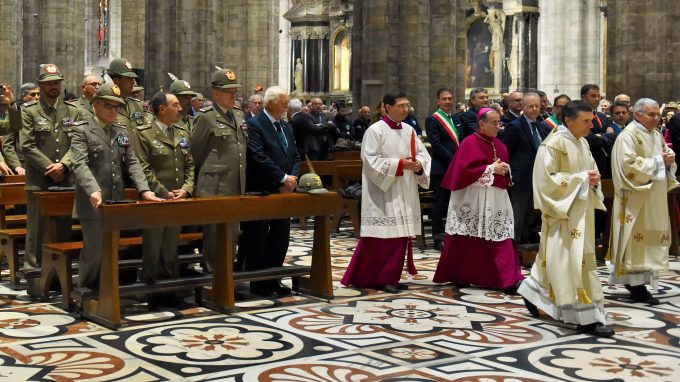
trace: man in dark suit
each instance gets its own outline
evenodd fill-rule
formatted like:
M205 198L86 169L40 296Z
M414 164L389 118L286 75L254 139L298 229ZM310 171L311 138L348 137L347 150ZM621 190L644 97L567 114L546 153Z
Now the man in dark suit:
M487 90L484 88L478 87L480 88L474 88L470 91L469 100L469 106L467 111L460 114L460 118L463 128L467 131L475 132L478 128L477 114L481 108L489 107L490 102Z
M292 193L297 185L297 176L299 169L297 150L292 129L283 119L288 107L288 93L277 85L266 89L264 100L265 107L259 115L248 120L248 134L246 180L246 192ZM290 229L290 218L245 222L241 224L243 235L239 245L240 257L245 259L245 269L249 271L281 266L284 262L289 243ZM268 298L276 298L282 295L290 294L291 290L276 280L250 282L251 293Z
M513 121L521 116L523 95L522 92L515 91L510 93L508 101L508 108L506 112L501 116L501 122L503 126L507 126Z
M535 93L525 93L522 100L523 116L516 119L506 127L503 141L508 150L510 161L509 160L513 184L510 190L510 196L514 218L514 242L518 244L526 241L531 231L532 225L537 216L537 212L533 207L532 177L533 167L537 151L541 143L550 132L551 128L541 121L537 121L540 111L540 97Z
M582 102L586 103L592 107L594 111L593 127L586 139L589 144L591 152L596 163L602 179L611 178L611 151L617 134L606 132L611 122L605 114L597 111L599 105L600 97L599 86L592 84L587 84L582 86L580 94Z
M434 192L435 199L432 214L432 232L435 250L441 250L443 245L444 227L444 219L447 215L450 190L439 186L459 145L466 136L473 134L474 130L464 130L458 116L452 115L455 102L453 92L447 88L438 89L436 93L438 109L434 114L426 118L425 125L428 139L432 147L432 162L430 174L430 184Z

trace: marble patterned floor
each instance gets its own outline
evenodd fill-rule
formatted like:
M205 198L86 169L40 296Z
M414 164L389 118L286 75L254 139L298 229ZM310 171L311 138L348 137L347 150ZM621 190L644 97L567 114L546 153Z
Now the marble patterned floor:
M57 307L57 300L40 303L31 301L23 291L13 291L6 287L6 276L0 284L0 381L279 381L283 382L406 381L680 381L680 262L673 258L670 271L663 274L658 294L663 304L654 307L631 303L625 290L605 285L606 269L601 269L608 319L617 333L612 339L600 339L577 333L574 328L545 318L533 319L524 308L521 298L496 291L434 284L431 280L439 257L435 250L414 251L419 275L405 278L412 288L395 296L371 289L361 290L342 287L339 282L357 242L346 229L332 236L334 300L327 302L301 296L293 296L276 300L253 300L238 302L239 312L232 315L218 314L198 306L180 311L148 312L143 305L130 306L124 314L128 327L115 332L73 317ZM293 228L288 263L308 265L312 231Z

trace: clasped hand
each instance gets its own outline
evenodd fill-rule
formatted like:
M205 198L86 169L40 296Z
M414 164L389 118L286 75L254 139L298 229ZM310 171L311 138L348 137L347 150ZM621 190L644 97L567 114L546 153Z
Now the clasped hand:
M402 161L403 170L407 170L412 171L416 173L420 172L422 169L422 164L417 160L410 157L406 158L403 158Z
M492 165L493 165L493 170L494 174L502 175L506 175L509 171L509 166L506 162L502 162L499 157Z

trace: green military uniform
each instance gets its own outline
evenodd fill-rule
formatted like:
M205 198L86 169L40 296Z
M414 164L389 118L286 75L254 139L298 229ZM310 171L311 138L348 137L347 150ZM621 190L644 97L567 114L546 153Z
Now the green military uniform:
M197 95L193 90L192 92L189 82L179 79L172 82L170 86L170 92L177 96L189 96L193 97ZM176 124L191 132L193 127L192 123L194 118L188 115L189 109L182 106L183 109L181 115L181 120ZM189 108L191 107L189 103Z
M124 105L119 109L116 121L117 124L125 126L129 137L133 136L136 132L136 127L145 125L153 119L152 115L144 111L142 101L132 97L127 97L124 101ZM133 72L130 62L122 58L112 60L107 71L110 75L112 74L127 77L137 78L138 76Z
M215 103L214 107L201 108L194 120L192 135L191 151L196 168L196 193L197 197L221 195L242 195L245 191L245 181L247 138L245 131L241 127L243 116L242 112L232 109L224 110ZM226 89L242 87L236 80L235 74L231 70L223 69L213 73L212 87ZM215 243L215 225L204 226L204 251L209 268L213 263Z
M75 203L74 207L75 215L81 222L84 246L79 259L79 286L98 287L101 253L103 240L100 210L94 209L89 201L93 192L101 191L103 200L124 200L124 176L128 176L140 195L150 190L142 168L133 151L132 142L124 126L115 123L105 126L96 116L87 119L74 126L72 137L72 170L76 186ZM121 104L125 101L118 97L120 91L116 85L104 84L98 89L94 99L103 99Z
M95 115L91 105L90 101L84 96L82 96L78 99L77 103L77 107L78 106L84 119Z
M23 126L19 134L26 165L25 186L27 193L27 230L25 252L25 267L39 267L41 256L41 243L43 235L43 228L39 218L37 199L33 192L40 191L46 191L53 186L68 187L72 185L69 172L72 166L71 159L70 141L74 124L81 118L76 104L59 99L52 107L45 102L45 95L41 94L40 100L23 104L21 109ZM48 64L42 66L40 71L39 82L64 80L56 65ZM60 163L65 166L64 179L56 183L51 177L44 175L48 167L56 163ZM64 219L57 225L60 229L59 236L60 240L68 240L71 226L71 219Z
M189 151L190 143L190 132L177 124L170 126L164 126L155 118L152 123L138 127L138 133L133 136L134 150L139 160L145 174L151 191L161 198L168 198L169 191L184 189L190 196L193 192L194 180L194 164ZM174 275L177 262L177 248L182 227L165 227L167 228L147 229L142 231L143 239L143 273L142 280L147 281L170 277Z
M7 163L14 171L18 167L25 167L23 153L20 145L19 144L19 133L23 127L22 116L21 111L15 103L8 108L9 129L7 133L3 133L3 154L5 157Z

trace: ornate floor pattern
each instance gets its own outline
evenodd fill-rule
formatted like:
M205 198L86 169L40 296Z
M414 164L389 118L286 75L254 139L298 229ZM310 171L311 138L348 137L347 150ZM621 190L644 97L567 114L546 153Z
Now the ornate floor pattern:
M329 303L299 295L277 300L251 300L238 302L239 313L223 316L200 306L180 311L148 312L143 304L132 305L124 314L128 327L115 332L73 317L58 308L58 301L34 303L24 292L8 289L5 276L0 284L0 381L245 381L316 382L427 381L680 381L680 262L673 258L670 270L662 275L658 295L663 303L654 307L630 302L626 289L609 287L604 282L608 274L604 267L599 271L605 292L608 320L617 332L612 339L600 339L577 333L573 327L546 318L534 319L527 313L520 298L497 291L472 288L457 289L431 282L439 254L431 249L414 253L419 274L413 277L404 275L411 289L395 295L371 289L362 290L342 287L339 283L357 242L346 228L331 237L335 299ZM312 232L294 227L288 258L290 264L309 264Z

